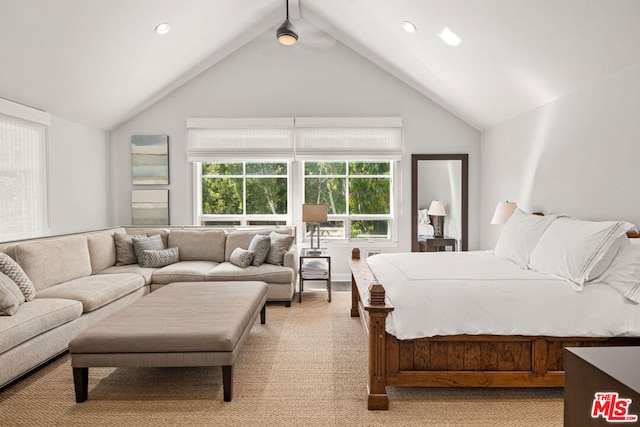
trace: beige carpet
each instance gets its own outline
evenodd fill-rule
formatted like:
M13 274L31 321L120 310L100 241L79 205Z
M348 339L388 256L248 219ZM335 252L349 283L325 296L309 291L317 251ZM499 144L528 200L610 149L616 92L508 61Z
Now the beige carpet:
M242 426L319 425L388 426L561 426L563 416L562 389L431 389L389 388L390 411L367 411L366 406L366 343L359 319L349 317L350 293L334 293L333 302L328 303L324 292L305 292L302 305L294 301L291 308L267 306L267 325L256 324L235 367L233 402L223 403L220 368L91 368L89 382L89 400L81 404L75 404L69 355L62 357L0 393L0 426L92 426L96 425L157 426L187 425L191 426L224 425Z

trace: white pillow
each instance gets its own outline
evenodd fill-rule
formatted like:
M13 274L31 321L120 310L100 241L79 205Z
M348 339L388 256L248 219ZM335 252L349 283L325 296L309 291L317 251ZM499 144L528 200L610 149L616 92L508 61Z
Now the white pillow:
M578 290L582 289L585 282L595 279L606 270L626 237L626 232L636 228L632 224L622 221L584 221L566 217L562 217L553 222L541 237L531 256L529 266L533 270L561 277L570 281Z
M609 268L598 278L593 282L604 283L614 288L626 298L636 303L640 303L640 238L628 239L631 243L624 245L618 254L613 260Z
M495 255L499 257L513 262L524 268L529 264L530 256L542 235L552 222L558 218L557 215L552 215L544 216L527 214L520 209L516 209L505 225L494 249Z

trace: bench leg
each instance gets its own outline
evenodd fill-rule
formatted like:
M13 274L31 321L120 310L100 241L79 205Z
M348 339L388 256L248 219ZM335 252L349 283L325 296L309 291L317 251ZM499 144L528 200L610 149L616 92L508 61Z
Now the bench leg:
M265 324L266 322L266 304L265 304L262 309L260 313L260 320L261 324Z
M233 368L231 364L227 366L222 366L223 382L223 386L224 402L228 402L232 400L233 376Z
M88 394L88 368L77 368L73 367L73 373L75 392L76 402L81 403L87 400Z

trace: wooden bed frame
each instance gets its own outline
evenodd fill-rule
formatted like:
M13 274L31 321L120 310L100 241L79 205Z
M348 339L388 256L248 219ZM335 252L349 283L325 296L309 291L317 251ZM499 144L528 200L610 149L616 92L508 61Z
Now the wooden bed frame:
M352 275L352 298L351 317L360 317L368 338L369 362L368 389L368 410L387 410L389 405L386 386L424 387L564 387L563 352L564 347L640 345L640 338L616 338L468 335L443 336L408 340L400 340L386 332L386 316L395 309L386 298L384 286L379 283L365 260L359 257L360 252L357 248L352 251L352 257L349 261ZM629 237L639 238L640 234L629 232Z

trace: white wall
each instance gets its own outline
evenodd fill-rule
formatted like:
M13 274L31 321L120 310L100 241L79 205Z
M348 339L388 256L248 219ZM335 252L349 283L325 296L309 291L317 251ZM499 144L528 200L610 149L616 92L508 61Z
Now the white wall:
M192 171L186 160L186 117L268 117L341 116L402 116L404 125L403 132L405 152L401 165L400 184L402 188L399 239L398 247L384 249L410 251L411 167L410 153L470 153L470 248L479 246L478 218L475 214L479 207L479 132L339 42L333 48L324 50L299 44L289 48L281 46L270 37L256 39L113 131L110 137L111 145L112 201L111 222L115 225L129 224L131 220L130 195L131 188L130 137L135 134L169 134L170 158L170 193L170 215L172 225L191 224L193 220ZM348 259L350 247L332 248L333 268L339 279L348 280Z
M109 180L108 169L108 136L106 132L52 116L48 134L48 170L50 234L62 234L102 228L109 226L108 215Z
M625 220L640 225L640 202L637 197L640 175L638 164L640 157L640 66L635 66L595 85L559 99L536 110L491 129L483 133L481 159L482 184L481 223L483 248L493 248L502 227L488 224L498 201L516 201L523 210L567 214L581 219L602 220Z

